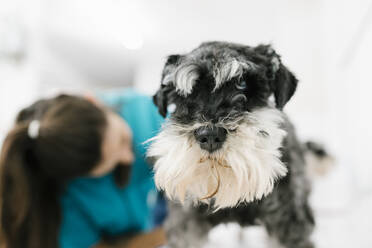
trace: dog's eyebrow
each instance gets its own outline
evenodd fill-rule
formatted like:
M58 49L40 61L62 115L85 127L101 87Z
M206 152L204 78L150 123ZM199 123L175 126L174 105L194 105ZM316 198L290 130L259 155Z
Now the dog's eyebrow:
M253 70L257 69L258 66L254 63L249 61L245 61L243 62L236 59L233 59L228 61L221 63L216 64L214 68L213 75L215 79L215 88L212 90L214 91L222 86L224 82L231 80L233 78L240 78L246 70Z
M174 71L165 76L162 83L165 85L169 84L173 84L180 95L186 96L191 94L193 88L200 76L200 66L196 63L189 63L182 65L178 66ZM240 78L245 71L252 70L256 70L258 67L258 65L252 62L248 61L240 61L236 59L230 59L232 60L225 61L221 63L215 63L213 70L213 76L215 80L215 86L213 92L222 86L224 82L231 80L233 78Z
M172 82L176 88L177 92L182 95L186 96L192 92L193 87L198 79L199 77L199 67L197 64L191 63L190 64L182 65L177 68L176 69L174 73L172 73L166 77L163 81L164 84L168 84Z

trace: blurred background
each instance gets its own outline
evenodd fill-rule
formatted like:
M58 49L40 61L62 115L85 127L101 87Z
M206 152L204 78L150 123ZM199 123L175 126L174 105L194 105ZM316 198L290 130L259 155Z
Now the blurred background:
M20 109L40 97L63 92L93 92L125 87L133 87L147 94L153 94L160 84L160 73L166 56L170 54L188 52L203 41L218 40L237 42L253 46L262 43L270 43L300 80L298 91L285 109L296 126L300 138L304 140L310 139L323 143L336 159L336 165L326 176L314 179L314 189L311 200L316 212L318 225L313 237L320 248L345 247L372 248L372 155L372 96L372 0L349 1L337 0L262 0L258 1L236 0L225 1L207 0L160 0L156 1L98 0L0 0L0 144L13 122L15 115ZM211 232L209 247L270 247L262 230L255 228L241 230L235 225L220 226Z

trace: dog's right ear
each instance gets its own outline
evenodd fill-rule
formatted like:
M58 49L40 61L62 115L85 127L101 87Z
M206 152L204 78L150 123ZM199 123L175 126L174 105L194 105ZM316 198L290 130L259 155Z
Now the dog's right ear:
M153 97L153 100L155 104L158 108L160 114L164 117L166 117L167 113L168 101L168 97L169 93L173 90L174 86L173 83L173 79L174 77L172 76L178 64L181 57L181 55L170 55L168 57L162 72L161 82L161 86L160 88Z

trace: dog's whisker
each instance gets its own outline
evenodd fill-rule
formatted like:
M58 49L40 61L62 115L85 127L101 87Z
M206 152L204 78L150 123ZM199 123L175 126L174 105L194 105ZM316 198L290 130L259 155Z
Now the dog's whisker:
M199 163L203 163L207 161L207 158L200 158Z
M221 183L220 174L218 170L217 166L215 166L212 162L211 168L213 172L213 169L216 171L216 175L213 173L213 174L217 181L217 185L215 190L211 193L206 196L201 198L200 200L204 200L212 198L218 193Z
M208 160L212 161L212 168L216 164L221 167L225 168L229 168L229 169L233 168L231 166L226 164L226 161L221 158L216 158L209 156L208 157L204 157L200 158L198 162L201 163L203 163L207 161Z

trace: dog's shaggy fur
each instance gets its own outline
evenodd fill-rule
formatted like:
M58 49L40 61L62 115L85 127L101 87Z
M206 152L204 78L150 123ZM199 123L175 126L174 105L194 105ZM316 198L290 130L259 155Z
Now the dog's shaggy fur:
M261 45L254 47L222 42L207 42L186 55L173 55L168 58L163 71L161 87L154 97L154 101L163 117L172 109L167 121L159 135L152 140L148 155L155 158L155 180L158 187L172 200L169 204L169 215L165 225L167 231L169 246L175 248L201 247L210 228L220 223L234 221L242 225L261 224L265 226L269 234L277 239L286 248L309 248L313 246L309 238L314 225L312 212L308 205L309 184L305 175L304 151L297 139L293 128L282 109L295 92L297 81L293 74L282 64L280 58L270 46ZM201 129L209 130L207 138L200 140L198 136ZM211 137L215 135L209 147L201 144ZM217 129L224 134L214 132Z

